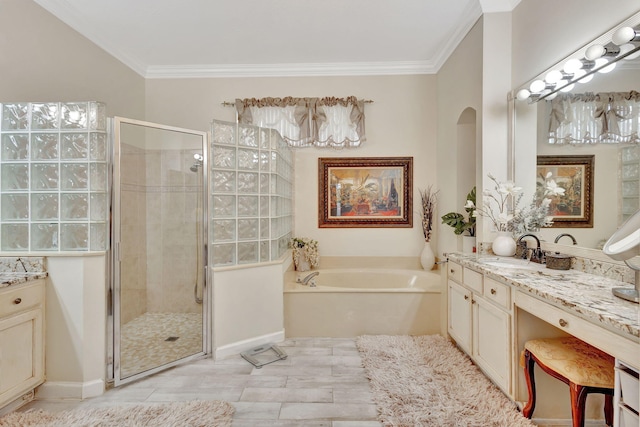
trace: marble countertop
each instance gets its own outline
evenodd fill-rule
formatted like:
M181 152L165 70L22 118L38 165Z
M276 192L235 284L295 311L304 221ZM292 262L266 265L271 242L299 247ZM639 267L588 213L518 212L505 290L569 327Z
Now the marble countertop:
M484 258L498 258L493 256L452 253L447 255L450 260L486 274L490 277L512 285L518 289L561 308L570 313L575 314L593 323L604 327L618 334L637 341L640 339L640 308L638 304L615 297L612 293L612 289L618 287L633 287L627 283L575 270L552 270L542 266L532 269L523 269L504 267L486 264L478 261Z
M11 286L20 284L32 280L46 278L48 275L45 268L43 257L0 257L0 288L5 288Z
M24 283L31 280L46 278L48 274L45 272L0 272L0 288L3 288Z

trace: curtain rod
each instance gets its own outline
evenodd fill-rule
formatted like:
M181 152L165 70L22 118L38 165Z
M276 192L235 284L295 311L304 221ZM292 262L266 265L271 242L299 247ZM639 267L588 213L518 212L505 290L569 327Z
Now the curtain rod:
M220 104L226 107L234 106L235 108L235 102L228 101L224 101ZM363 100L364 103L372 103L375 101L371 100Z

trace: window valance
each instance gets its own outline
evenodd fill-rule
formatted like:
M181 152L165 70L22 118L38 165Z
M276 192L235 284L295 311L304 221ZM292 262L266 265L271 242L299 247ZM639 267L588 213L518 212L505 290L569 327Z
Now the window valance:
M285 141L293 147L346 148L356 148L365 140L365 129L364 100L359 100L353 96L345 98L328 97L322 98L296 98L292 97L276 98L257 98L235 99L235 105L239 122L278 130Z
M549 144L582 144L605 143L639 143L640 111L640 93L635 91L629 92L618 92L571 94L560 94L550 102L549 137Z

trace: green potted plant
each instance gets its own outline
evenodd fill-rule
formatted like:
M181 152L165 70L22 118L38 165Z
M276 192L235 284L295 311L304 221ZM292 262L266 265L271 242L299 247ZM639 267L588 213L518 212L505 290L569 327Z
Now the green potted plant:
M476 213L476 189L475 185L469 193L468 193L464 207L466 214L455 212L449 212L441 217L442 223L453 227L455 235L463 235L463 252L475 252ZM462 234L466 232L466 236Z

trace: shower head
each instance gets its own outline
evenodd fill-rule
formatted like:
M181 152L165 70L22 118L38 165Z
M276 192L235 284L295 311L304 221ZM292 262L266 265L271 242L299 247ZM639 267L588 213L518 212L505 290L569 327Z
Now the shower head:
M197 173L200 167L202 166L204 158L200 153L195 153L193 157L194 157L194 163L190 168L191 172Z

